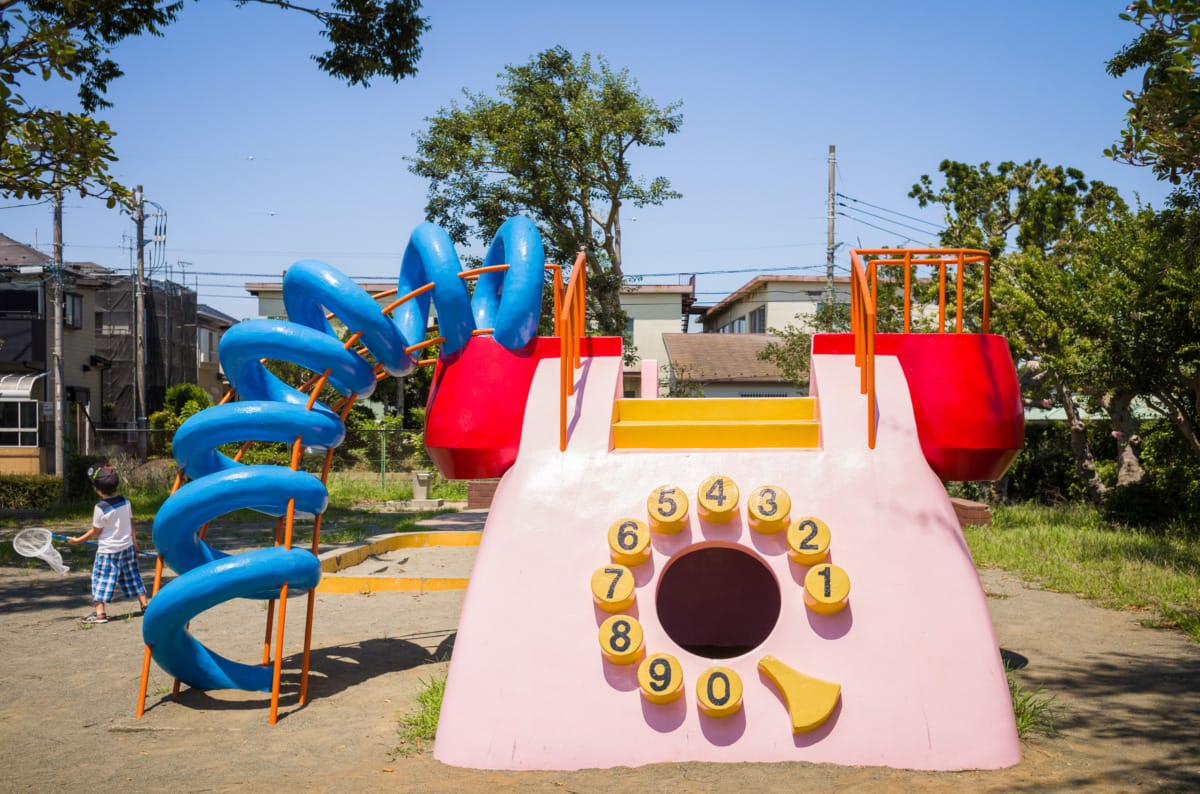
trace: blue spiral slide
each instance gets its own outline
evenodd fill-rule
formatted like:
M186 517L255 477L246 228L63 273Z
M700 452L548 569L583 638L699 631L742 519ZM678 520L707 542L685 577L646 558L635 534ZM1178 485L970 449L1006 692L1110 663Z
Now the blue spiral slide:
M262 359L286 360L319 373L329 372L329 383L345 396L369 397L377 381L373 366L339 339L325 317L329 311L360 339L386 373L400 377L411 371L417 359L405 349L425 339L431 301L436 308L443 357L467 345L475 328L491 328L495 340L509 350L522 350L535 337L544 280L544 250L537 229L530 220L516 216L500 226L483 265L509 264L508 270L481 274L472 295L459 273L462 269L448 234L428 222L414 230L403 256L398 282L401 297L432 281L434 288L399 306L392 317L383 314L378 302L335 268L314 260L299 261L286 271L282 293L289 320L251 320L236 324L223 336L218 353L238 401L211 407L191 417L178 429L173 442L174 457L188 481L163 504L153 525L153 542L164 563L178 574L150 602L143 621L143 637L154 659L165 672L194 688L272 691L272 667L234 662L206 648L188 632L187 625L197 615L232 598L275 599L285 583L293 596L313 589L320 580L320 564L309 550L277 546L231 556L210 546L197 533L208 521L245 507L276 517L285 515L292 499L296 515L322 514L329 499L324 484L315 475L281 466L240 464L217 449L224 445L249 441L293 443L299 438L306 447L334 448L344 440L344 425L334 410L302 393L267 371Z

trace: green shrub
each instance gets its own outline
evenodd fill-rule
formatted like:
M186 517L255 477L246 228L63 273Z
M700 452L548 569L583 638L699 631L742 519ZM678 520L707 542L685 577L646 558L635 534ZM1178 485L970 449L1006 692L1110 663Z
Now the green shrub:
M62 482L59 477L40 475L0 475L0 509L48 510L61 500Z

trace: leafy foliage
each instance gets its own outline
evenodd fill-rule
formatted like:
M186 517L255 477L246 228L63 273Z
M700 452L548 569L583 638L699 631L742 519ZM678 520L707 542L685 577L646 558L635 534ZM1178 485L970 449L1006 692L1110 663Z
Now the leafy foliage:
M186 419L212 405L207 393L195 384L182 383L171 386L166 390L163 409L150 414L149 421L150 429L155 432L150 435L151 451L156 454L170 454L173 435Z
M555 47L539 53L528 64L506 67L496 97L464 92L464 105L453 103L428 119L429 128L417 136L417 153L409 170L430 182L426 215L462 244L473 238L487 242L506 218L523 213L535 219L542 230L550 259L569 266L579 251L587 251L589 306L595 328L604 334L622 335L626 318L618 300L622 281L621 210L627 203L637 207L660 204L679 196L664 176L646 180L635 176L629 156L634 147L662 147L667 135L677 132L683 122L676 102L660 109L652 99L642 96L626 70L613 71L602 57L597 58L598 70L587 52L578 60L563 47Z
M1200 165L1200 76L1196 73L1200 58L1200 3L1195 0L1134 0L1119 17L1134 24L1142 31L1135 40L1120 50L1107 64L1107 72L1116 78L1143 69L1141 91L1127 91L1124 96L1131 103L1119 141L1106 151L1106 155L1127 163L1151 167L1158 176L1176 184L1195 173Z
M108 168L118 159L113 146L114 130L93 114L111 105L104 97L110 83L124 73L109 55L115 46L131 36L162 35L186 4L179 0L0 0L0 193L18 198L39 199L62 188L106 198L110 207L129 197L129 191L113 179ZM308 14L322 25L331 48L314 59L322 70L353 85L380 74L398 80L415 73L420 54L419 37L427 28L426 20L418 15L420 0L333 0L328 9L303 7L286 0L236 0L240 7L252 2ZM82 113L34 106L22 94L23 81L32 79L76 81Z

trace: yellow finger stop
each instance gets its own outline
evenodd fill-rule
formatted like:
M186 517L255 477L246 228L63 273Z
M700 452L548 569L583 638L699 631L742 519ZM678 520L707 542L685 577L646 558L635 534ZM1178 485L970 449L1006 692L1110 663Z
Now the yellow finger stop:
M806 675L795 670L774 657L766 656L758 662L758 669L776 686L788 709L794 735L816 729L831 716L840 698L841 685Z

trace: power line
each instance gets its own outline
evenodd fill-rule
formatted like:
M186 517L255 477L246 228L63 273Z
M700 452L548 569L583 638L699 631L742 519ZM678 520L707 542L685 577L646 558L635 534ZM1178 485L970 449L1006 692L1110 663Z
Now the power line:
M890 219L880 215L863 210L849 207L850 206L842 202L838 202L837 205L848 209L854 212L869 216L894 225L927 235L937 233L926 229L923 229Z
M853 202L863 204L866 206L901 217L929 225L940 231L944 231L946 227L942 225L934 223L918 217L909 215L858 199L839 192L837 196Z
M886 233L892 236L901 238L906 241L912 241L914 238L894 230L885 228L855 217L843 212L836 213L850 220L870 227Z

